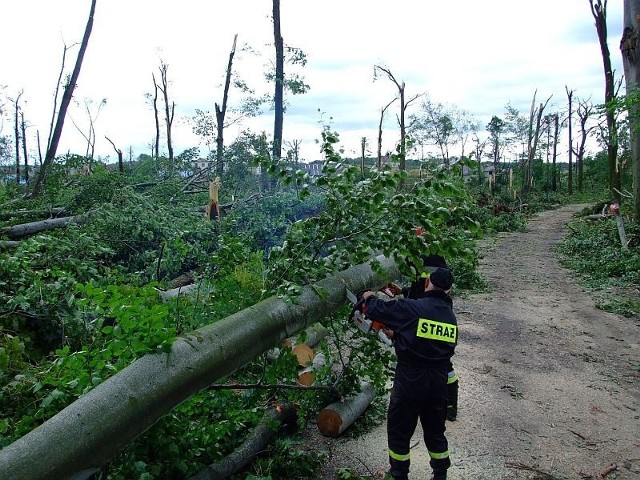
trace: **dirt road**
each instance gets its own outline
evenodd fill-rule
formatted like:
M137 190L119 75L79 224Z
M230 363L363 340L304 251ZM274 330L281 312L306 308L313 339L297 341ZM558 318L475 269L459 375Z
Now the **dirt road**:
M490 284L490 292L453 300L460 326L459 344L453 361L460 378L460 404L458 421L446 423L453 465L449 472L449 480L553 479L640 479L640 321L596 310L591 294L579 287L571 273L560 266L552 250L565 234L564 224L584 206L574 205L542 213L532 220L526 232L503 235L485 244L480 269ZM361 438L332 440L316 438L327 450L329 457L324 473L327 479L336 478L336 470L344 467L378 479L387 468L386 427L384 423ZM411 479L430 479L427 454L419 427L412 441Z

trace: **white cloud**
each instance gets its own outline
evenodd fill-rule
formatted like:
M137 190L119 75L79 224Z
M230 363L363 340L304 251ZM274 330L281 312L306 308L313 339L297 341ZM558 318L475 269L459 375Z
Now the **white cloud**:
M339 131L347 152L358 151L361 137L376 139L380 110L397 93L395 86L384 77L373 82L373 65L387 64L399 81L406 81L408 95L425 92L435 101L453 104L477 115L482 126L494 115L502 115L508 102L526 114L536 88L540 101L552 95L554 108L561 110L566 102L565 86L575 90L577 96L602 103L604 91L601 56L589 4L584 0L540 0L534 3L503 0L437 2L402 0L325 0L321 2L282 0L282 33L286 43L302 48L308 55L308 66L300 71L312 88L306 96L288 97L289 107L284 126L285 139L303 139L303 157L317 158L321 118L333 117L332 126ZM235 0L231 2L212 2L201 0L98 0L94 28L78 83L76 99L108 100L97 122L97 154L116 157L104 135L108 135L125 152L131 144L136 154L146 151L154 133L153 115L144 95L152 90L151 73L157 73L160 57L169 65L170 93L177 106L175 139L177 151L199 144L185 120L195 113L195 108L212 111L214 102L220 100L222 82L234 34L264 54L261 59L237 52L236 65L245 80L267 93L272 88L263 84L264 65L273 57L271 2L264 0ZM62 38L69 46L82 39L90 0L23 0L3 5L4 26L0 31L0 46L3 62L0 83L12 97L24 89L25 111L33 138L37 127L44 139L50 122L54 85L61 65ZM609 43L614 66L620 76L622 69L617 48L622 22L620 2L609 2ZM84 151L84 141L71 124L66 124L60 150ZM397 136L393 122L394 111L390 111L385 133L386 149L392 149ZM269 115L248 122L245 126L270 133L273 121ZM75 62L77 47L66 56L68 72ZM72 114L76 123L86 122L86 115L74 108Z

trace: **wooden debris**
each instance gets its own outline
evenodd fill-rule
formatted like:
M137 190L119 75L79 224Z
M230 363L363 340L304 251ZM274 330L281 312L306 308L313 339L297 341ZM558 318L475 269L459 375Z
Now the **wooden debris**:
M281 426L294 427L296 423L296 415L294 407L288 403L277 404L265 414L262 420L240 446L230 454L219 462L211 465L188 479L191 480L215 480L227 478L240 470L247 465L259 454L263 451L268 443L277 432L272 427L274 421L278 421Z
M0 228L0 235L6 235L12 240L23 238L33 234L52 229L65 227L71 223L83 223L87 217L80 215L78 216L71 216L44 220L16 225L9 227Z
M610 474L613 472L618 470L618 466L616 464L612 464L599 472L600 477L604 479L605 478Z
M329 405L319 412L316 421L317 427L322 435L330 437L337 437L341 434L360 417L371 403L375 395L373 384L367 382L363 384L361 392L342 401L333 403Z

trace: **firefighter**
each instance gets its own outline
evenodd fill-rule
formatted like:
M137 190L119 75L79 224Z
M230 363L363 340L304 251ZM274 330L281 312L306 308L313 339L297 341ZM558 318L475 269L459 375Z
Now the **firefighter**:
M397 357L397 365L388 409L387 424L390 470L391 477L396 480L408 480L410 461L410 440L420 419L433 473L433 480L446 480L447 470L451 465L445 431L447 396L447 383L450 360L454 353L457 340L457 322L452 307L452 302L447 292L453 284L452 272L446 267L433 267L424 282L425 293L418 299L402 298L396 301L386 302L377 298L373 292L367 291L362 294L367 317L394 331L394 346ZM442 265L447 263L440 257Z
M423 265L426 270L408 287L403 288L395 284L388 285L393 295L398 295L402 294L405 298L421 298L425 293L425 282L429 275L429 270L436 268L449 268L442 257L438 255L431 254L422 256ZM447 391L447 413L446 418L450 421L456 421L458 408L458 399L459 379L455 371L452 363L449 364ZM451 290L448 290L446 294L451 295Z

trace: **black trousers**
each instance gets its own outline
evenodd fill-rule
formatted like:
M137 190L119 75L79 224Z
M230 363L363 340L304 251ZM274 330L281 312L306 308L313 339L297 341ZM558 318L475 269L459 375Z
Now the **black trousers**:
M396 370L388 411L387 424L388 445L389 449L390 472L395 479L407 479L410 466L410 442L419 418L424 434L424 439L430 458L430 464L434 473L445 473L451 464L445 432L448 369L447 365L434 367L399 365Z

